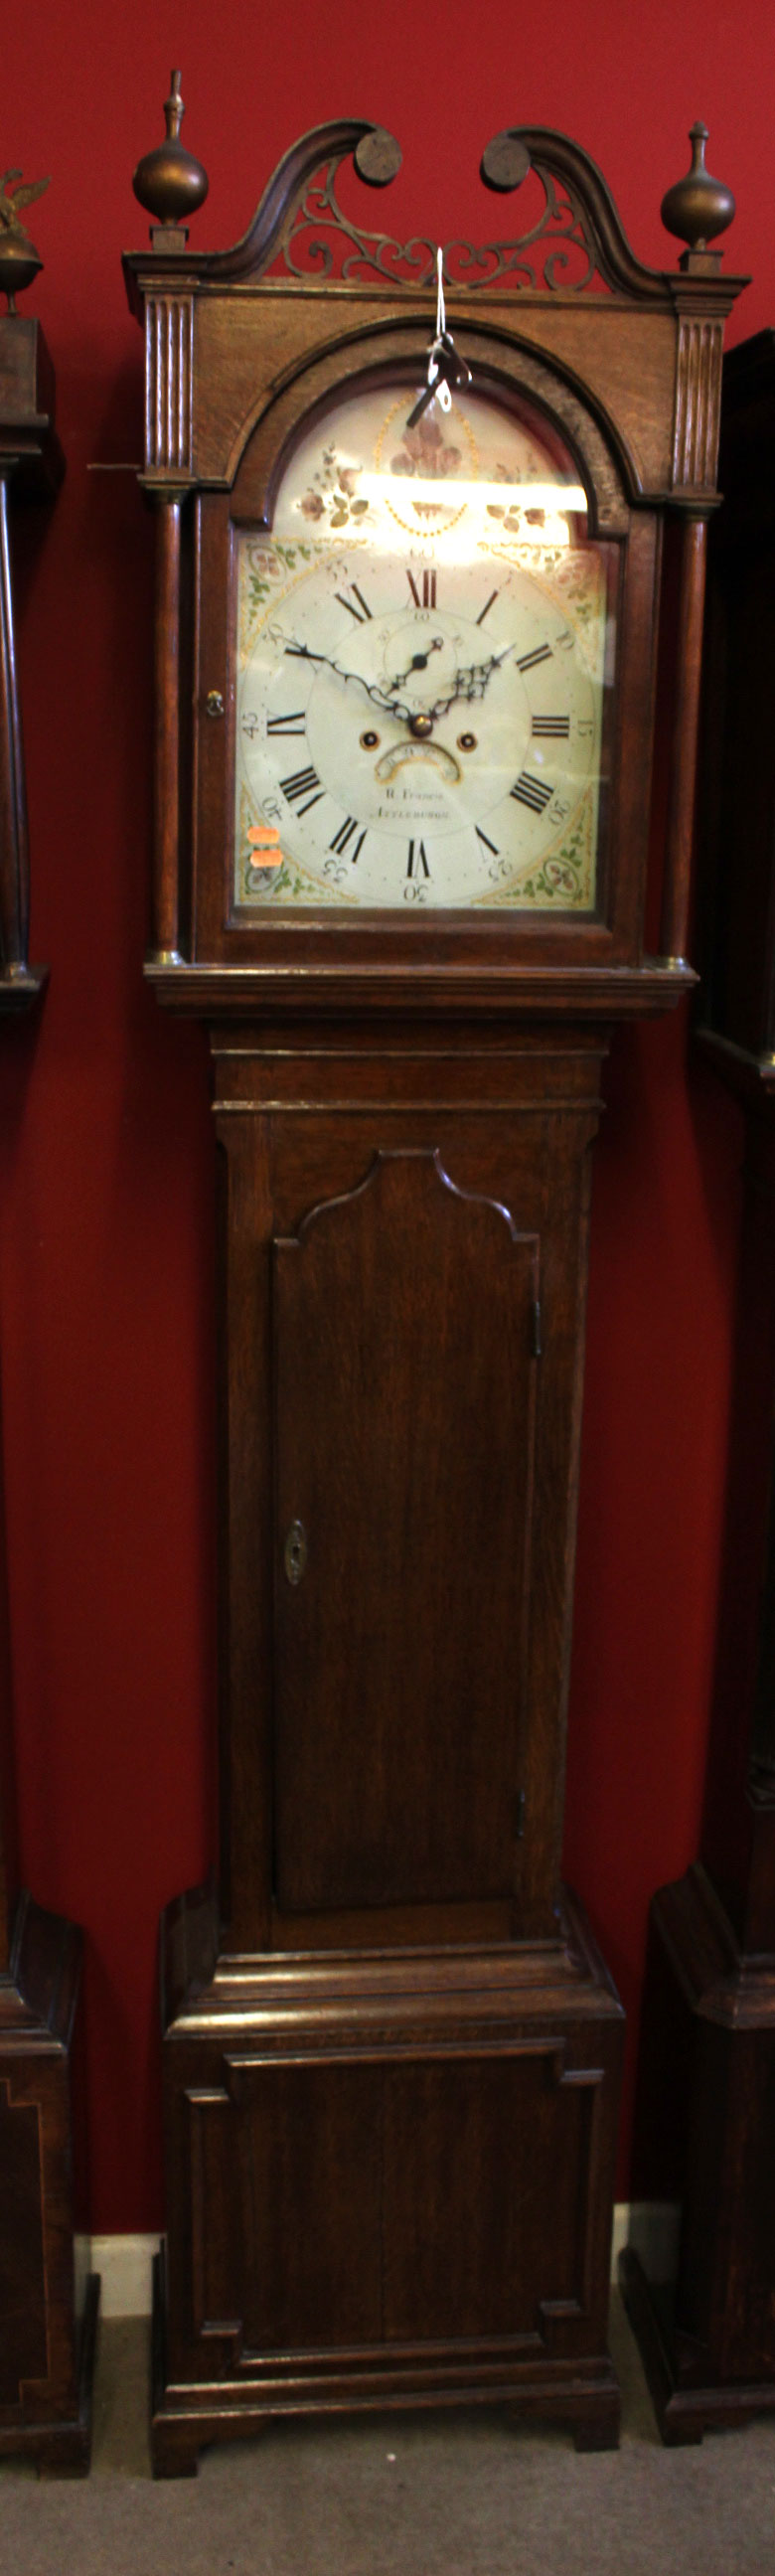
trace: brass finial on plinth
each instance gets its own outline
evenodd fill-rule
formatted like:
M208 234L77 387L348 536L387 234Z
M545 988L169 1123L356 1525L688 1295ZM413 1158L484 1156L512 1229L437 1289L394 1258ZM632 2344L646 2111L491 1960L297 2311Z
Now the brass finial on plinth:
M690 170L666 192L661 204L661 219L666 229L688 245L679 264L684 267L698 253L717 266L721 254L710 249L710 245L718 234L727 228L735 215L735 198L725 184L712 177L705 167L705 150L708 137L708 128L698 119L690 130L689 139L693 148Z
M179 132L184 109L181 93L181 74L179 68L171 71L171 92L165 103L166 141L140 160L133 176L133 189L138 200L156 219L157 226L173 237L176 233L184 242L188 234L183 218L196 212L208 193L208 176L202 164L180 143Z
M43 265L22 219L21 210L41 195L51 182L49 178L19 186L22 174L18 169L8 169L0 175L0 290L6 293L8 313L14 314L16 310L15 295L27 287ZM13 194L8 193L13 185Z

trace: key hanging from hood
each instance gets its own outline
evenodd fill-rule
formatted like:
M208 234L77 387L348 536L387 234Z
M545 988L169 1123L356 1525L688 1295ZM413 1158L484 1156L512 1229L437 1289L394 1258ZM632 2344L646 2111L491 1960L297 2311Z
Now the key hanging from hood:
M437 398L444 413L450 411L452 399L452 389L471 382L471 370L456 350L451 331L447 330L443 286L443 251L440 246L437 250L437 308L435 336L428 349L427 380L406 424L409 430L415 427L432 401Z

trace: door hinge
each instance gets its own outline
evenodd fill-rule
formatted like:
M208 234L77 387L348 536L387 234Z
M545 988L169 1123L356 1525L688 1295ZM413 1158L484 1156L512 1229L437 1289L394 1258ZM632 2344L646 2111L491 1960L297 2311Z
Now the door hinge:
M542 1355L542 1314L540 1297L536 1296L532 1304L532 1356L539 1359Z
M520 1788L516 1798L515 1827L515 1839L520 1842L523 1837L525 1810L525 1790Z

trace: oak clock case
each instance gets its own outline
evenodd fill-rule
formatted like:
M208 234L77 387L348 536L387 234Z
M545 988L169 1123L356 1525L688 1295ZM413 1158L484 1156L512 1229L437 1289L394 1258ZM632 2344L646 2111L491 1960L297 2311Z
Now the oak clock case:
M77 1927L41 1907L19 1882L16 1848L4 1512L0 1489L0 1660L3 1700L0 1728L0 2458L20 2454L49 2474L86 2473L91 2449L91 2400L99 2279L90 2274L83 2297L76 2299L73 2180L80 2162L77 2087L73 2080L83 1937ZM45 181L0 190L0 288L9 306L0 319L0 1021L16 1022L40 1001L48 971L29 963L29 860L25 773L15 631L13 527L18 505L54 499L65 466L54 426L54 372L40 324L16 308L16 296L30 285L41 265L21 213L45 189Z
M569 2423L580 2447L617 2441L620 2397L605 2343L622 2011L581 1909L560 1883L564 1750L581 1397L590 1167L603 1056L619 1015L669 1006L691 979L683 958L705 531L712 504L722 320L733 293L705 239L668 278L634 260L599 171L567 138L527 128L498 137L482 163L488 186L524 191L522 237L444 252L448 316L470 378L410 426L435 328L436 247L392 242L341 211L339 170L384 186L401 156L381 130L345 120L305 136L280 165L241 244L197 259L184 227L177 77L163 144L135 182L155 218L150 249L124 261L131 305L145 325L148 435L143 485L158 518L152 983L163 1002L206 1019L213 1058L220 1211L221 1821L217 1882L170 1905L162 1927L167 2237L155 2278L155 2470L192 2474L202 2441L249 2431L274 2412L496 2400ZM643 944L662 528L669 510L682 537L681 669L658 959Z
M766 330L735 348L724 362L720 468L724 497L710 552L698 846L703 975L695 1034L703 1056L741 1105L744 1117L742 1221L726 1517L702 1833L698 1857L681 1880L658 1891L652 1905L648 2037L641 2078L644 2110L674 2142L668 2189L682 2204L677 2272L667 2297L629 2257L624 2285L666 2443L696 2442L716 2426L738 2424L775 2407L774 2248L772 2214L775 2078L775 1543L773 1425L775 1414L775 781L770 721L773 672L770 606L775 555L775 334ZM682 2078L665 2105L663 2069L679 2066Z

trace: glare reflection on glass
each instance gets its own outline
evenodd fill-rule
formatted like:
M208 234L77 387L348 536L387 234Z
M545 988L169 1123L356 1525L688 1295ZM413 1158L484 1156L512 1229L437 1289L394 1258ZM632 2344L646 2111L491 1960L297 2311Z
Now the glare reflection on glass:
M360 469L357 484L364 516L347 530L348 543L366 538L371 546L395 548L397 520L404 532L431 539L436 549L454 534L455 560L473 557L482 545L513 551L567 551L578 539L578 527L572 531L569 520L586 519L587 499L581 484L525 480L518 483L499 478L477 480L400 474ZM335 538L335 524L316 530L317 541Z

